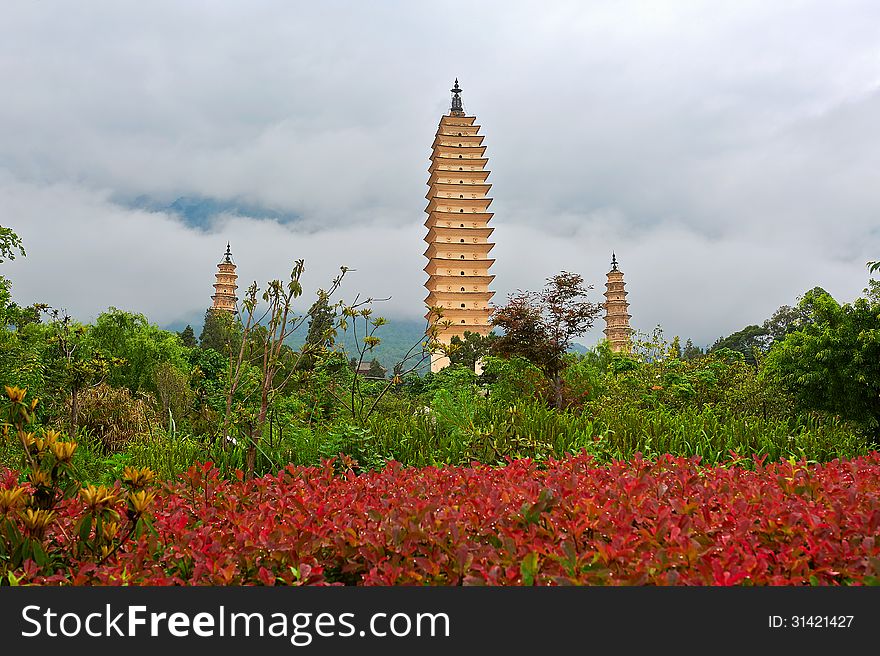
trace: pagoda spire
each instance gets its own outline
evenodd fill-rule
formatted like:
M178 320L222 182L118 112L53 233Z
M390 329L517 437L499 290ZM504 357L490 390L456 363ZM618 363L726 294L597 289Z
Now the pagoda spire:
M493 229L488 225L491 218L487 162L480 126L475 123L476 116L466 116L461 106L460 89L456 78L450 113L441 117L432 147L426 222L428 247L424 254L429 259L425 270L429 276L426 286L428 293L425 302L429 309L426 318L438 327L437 341L447 346L453 337L463 338L465 331L485 336L491 331L489 302L494 293L488 288L494 278L488 271L495 261L489 257L494 244L490 240ZM439 351L431 355L431 370L435 372L450 364L448 358ZM442 314L438 321L436 310Z
M452 98L450 113L451 116L461 117L465 116L460 95L462 90L459 86L458 80L456 77L453 89L450 90L453 95Z
M606 290L605 294L606 300L603 306L605 310L605 322L606 326L604 333L612 351L617 352L621 351L629 352L631 345L631 338L632 330L629 324L631 316L628 312L629 303L625 300L628 293L625 289L624 276L623 272L619 270L615 252L612 256L611 270L607 274Z
M217 271L215 275L216 282L214 283L215 293L212 297L212 310L235 313L237 298L235 294L237 287L236 280L237 282L236 266L232 259L230 243L228 241L224 259L217 266Z

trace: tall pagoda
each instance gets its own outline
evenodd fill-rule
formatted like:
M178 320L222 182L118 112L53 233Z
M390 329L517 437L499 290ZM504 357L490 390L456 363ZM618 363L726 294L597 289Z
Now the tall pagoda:
M211 310L218 311L236 312L236 306L237 298L235 293L237 288L236 280L237 282L236 266L232 259L230 245L228 242L224 260L217 265L217 272L215 275L216 280L214 284L215 293L212 297L213 303Z
M436 314L429 309L427 319L439 323L438 342L448 345L453 336L463 337L466 331L486 336L491 331L489 302L494 293L488 289L494 277L488 272L494 260L488 254L495 245L488 240L493 231L488 225L493 215L488 209L492 199L487 196L490 189L483 137L474 116L467 116L463 109L458 79L454 83L450 112L441 117L432 147L426 223L428 247L425 254L429 261L424 270L428 273L426 305L441 310L442 318L437 322ZM432 354L430 371L435 372L450 364L448 358L440 352Z
M606 291L603 295L607 298L604 304L606 326L604 333L610 345L611 350L617 352L621 351L628 352L631 346L631 329L629 323L631 316L628 312L629 303L625 300L628 293L625 289L624 276L623 272L619 270L615 254L613 252L611 269L607 274Z

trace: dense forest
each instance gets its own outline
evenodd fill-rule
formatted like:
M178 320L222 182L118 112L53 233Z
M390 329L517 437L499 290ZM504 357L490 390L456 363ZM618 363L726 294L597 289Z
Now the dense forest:
M517 294L492 312L497 335L469 335L445 348L453 364L437 373L423 373L427 349L441 348L430 328L392 368L372 367L366 376L356 373L360 365L371 362L386 323L367 302L347 304L334 298L345 270L298 315L293 309L305 263L297 261L288 278L249 289L236 316L206 310L204 326L179 332L161 330L143 315L110 308L88 325L38 302L23 306L11 301L12 280L0 277L0 380L5 386L0 412L2 419L0 509L4 514L0 573L13 579L54 575L69 581L71 563L86 559L101 565L124 557L123 543L148 542L159 521L148 510L160 486L191 486L249 485L291 472L318 471L328 480L353 481L382 472L479 470L504 471L524 460L548 477L559 462L585 457L592 467L630 467L626 463L665 463L680 457L683 468L711 467L754 475L770 466L817 467L875 456L880 434L880 285L870 278L861 298L842 305L819 287L806 291L792 306L784 305L761 325L751 325L705 349L665 336L659 326L649 334L636 333L629 352L612 352L605 341L581 354L571 346L597 319L601 308L586 299L587 285L577 274L563 272L548 279L542 290ZM51 555L49 525L63 515L82 540L74 561ZM0 261L26 256L24 246L11 229L0 227ZM316 556L308 571L325 571L320 580L363 583L354 570L336 571ZM514 560L517 584L540 575L537 560ZM539 488L529 503L535 518L557 504ZM268 575L245 567L227 583ZM64 515L60 509L75 501L87 507ZM33 512L57 513L37 521ZM172 575L188 582L191 571ZM379 582L400 582L389 574ZM435 581L450 582L448 571Z

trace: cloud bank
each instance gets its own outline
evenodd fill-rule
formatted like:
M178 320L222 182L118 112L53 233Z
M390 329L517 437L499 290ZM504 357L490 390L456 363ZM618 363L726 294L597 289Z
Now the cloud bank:
M13 227L23 238L29 256L3 265L18 302L45 301L88 321L110 305L143 312L160 326L199 316L210 302L215 265L230 240L243 284L286 276L294 259L306 259L306 288L324 287L343 264L357 270L347 275L343 295L391 296L380 310L391 317L417 318L423 314L425 192L430 146L454 76L462 82L465 110L478 116L490 160L496 247L496 303L517 289L538 289L546 278L563 269L584 274L599 301L613 249L626 275L634 326L647 332L655 325L703 345L768 316L775 308L818 284L845 302L857 296L868 280L864 261L880 257L880 198L874 189L880 172L880 51L875 38L880 9L873 3L629 3L448 3L443 13L427 3L178 3L90 2L78 8L12 1L0 26L0 75L8 100L0 105L0 224ZM174 214L133 208L138 196L169 204L181 196L240 201L295 221L219 214L205 231ZM584 342L600 338L601 322Z

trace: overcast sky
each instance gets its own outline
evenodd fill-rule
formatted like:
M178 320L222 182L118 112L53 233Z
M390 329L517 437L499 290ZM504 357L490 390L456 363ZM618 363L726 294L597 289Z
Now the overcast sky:
M464 107L483 127L492 182L496 304L516 289L536 289L561 269L583 274L599 302L613 249L625 274L634 328L647 332L660 323L666 333L705 344L764 318L817 284L842 301L852 301L867 284L866 260L880 258L880 6L875 1L545 2L163 2L2 0L0 21L0 223L21 235L29 255L0 265L19 303L46 302L88 321L110 306L142 312L160 326L201 316L209 303L216 264L230 240L243 284L287 276L294 259L306 259L306 288L325 286L342 264L351 268L342 295L392 296L379 309L385 316L415 318L424 315L424 225L430 147L455 77L462 83ZM190 225L174 213L136 208L167 205L180 197L205 198L292 217L289 221L220 214L207 228ZM600 321L583 343L594 344L604 324Z

